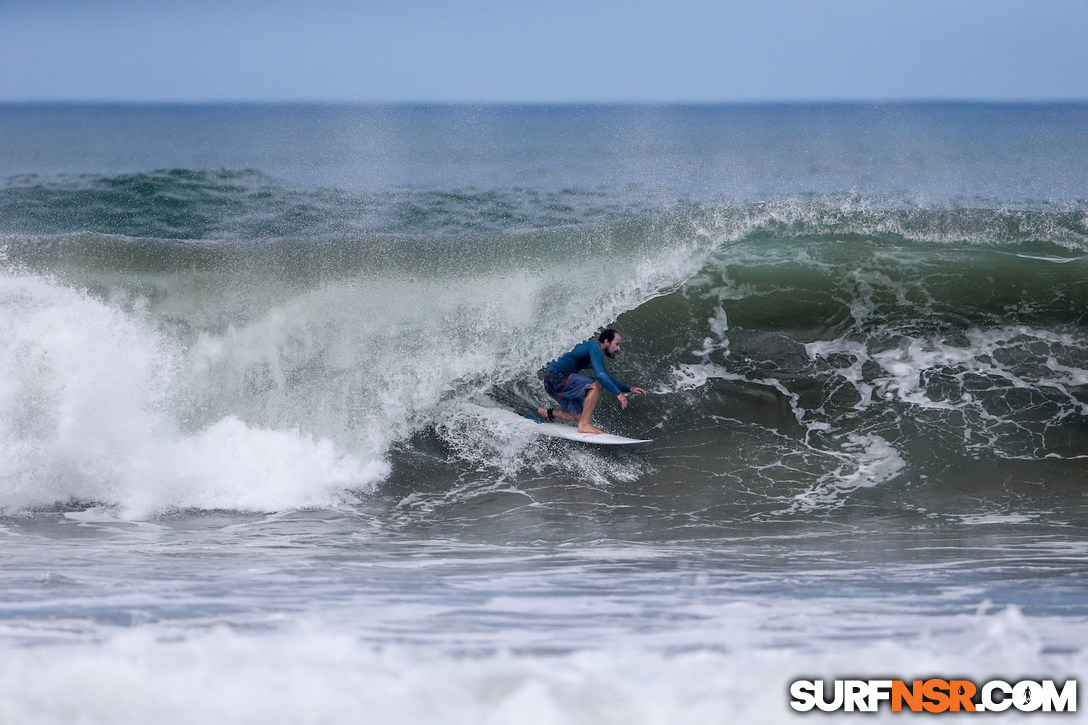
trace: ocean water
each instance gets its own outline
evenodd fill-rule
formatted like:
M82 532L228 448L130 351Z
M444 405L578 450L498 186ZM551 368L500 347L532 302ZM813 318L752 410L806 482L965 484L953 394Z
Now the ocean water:
M789 721L791 680L857 678L1084 679L1088 672L1088 105L894 105L429 107L0 105L0 723L693 723ZM650 391L623 411L607 394L594 421L609 431L654 441L621 451L546 439L509 424L508 412L543 405L542 366L607 325L620 329L626 344L609 368L617 378Z

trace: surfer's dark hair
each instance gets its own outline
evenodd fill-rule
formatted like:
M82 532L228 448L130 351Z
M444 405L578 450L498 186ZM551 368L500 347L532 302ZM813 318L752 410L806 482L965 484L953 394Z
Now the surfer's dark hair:
M598 342L605 343L610 343L618 334L616 330L611 328L607 328L600 333L598 340Z

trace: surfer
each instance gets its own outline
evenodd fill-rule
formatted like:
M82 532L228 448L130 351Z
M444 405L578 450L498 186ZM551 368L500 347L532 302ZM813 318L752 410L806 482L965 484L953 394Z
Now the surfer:
M605 369L604 358L615 358L620 351L622 338L614 329L604 329L596 341L588 340L575 346L572 351L550 362L544 376L545 391L560 404L561 408L537 408L538 414L550 420L558 419L577 423L577 430L582 433L604 433L599 429L590 424L591 416L598 402L602 387L615 394L624 410L628 403L626 392L644 396L647 392L641 388L629 386L612 378ZM580 370L591 368L596 377L581 374Z

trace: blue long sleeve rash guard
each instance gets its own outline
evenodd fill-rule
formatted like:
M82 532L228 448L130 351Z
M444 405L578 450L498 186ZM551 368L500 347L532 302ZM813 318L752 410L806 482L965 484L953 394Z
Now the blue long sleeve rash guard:
M629 386L612 378L605 369L603 352L599 342L589 340L579 344L570 352L549 363L547 370L551 372L559 372L567 374L577 373L584 369L591 368L597 378L606 389L616 395L630 391Z

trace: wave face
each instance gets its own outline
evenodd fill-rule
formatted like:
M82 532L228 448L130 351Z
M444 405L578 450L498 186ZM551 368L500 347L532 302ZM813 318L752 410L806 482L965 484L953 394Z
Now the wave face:
M605 426L657 439L665 450L693 439L711 478L725 474L793 506L839 505L856 488L939 478L951 467L985 471L999 459L1061 472L1086 453L1083 420L1088 411L1085 329L1088 216L1078 202L1018 209L927 207L856 197L785 198L769 202L690 201L643 213L617 204L596 209L602 220L567 224L557 197L593 199L570 191L549 193L408 191L387 207L408 218L347 230L351 207L317 225L327 235L296 236L309 222L289 210L331 204L328 193L281 187L261 174L176 172L8 185L4 204L66 209L53 220L55 234L11 234L4 240L5 378L12 382L4 400L10 508L76 499L153 511L172 507L235 508L323 505L389 477L416 476L414 450L453 467L453 476L472 469L536 472L558 464L553 452L530 439L513 441L489 412L497 403L532 408L544 401L538 375L543 364L613 321L630 340L615 373L654 392L627 415L603 408ZM633 474L609 459L580 451L557 457L562 470L604 479L669 474L670 458ZM117 217L109 233L62 231ZM273 494L302 470L308 483ZM149 477L163 480L157 491L133 492ZM234 230L220 240L202 236L224 225ZM254 481L262 481L267 498L251 498ZM755 455L738 461L741 439ZM123 209L144 208L146 219Z

